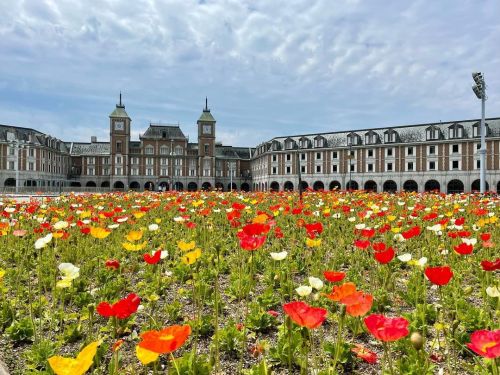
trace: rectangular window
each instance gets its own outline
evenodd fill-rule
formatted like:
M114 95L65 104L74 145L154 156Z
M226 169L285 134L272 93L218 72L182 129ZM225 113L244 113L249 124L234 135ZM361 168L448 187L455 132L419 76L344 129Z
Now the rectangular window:
M35 155L35 150L34 148L30 148L29 151L29 157L34 157Z
M321 173L321 167L322 166L318 165L316 167L316 173Z
M106 165L109 165L110 163L110 159L109 157L106 157L102 158L102 163Z
M369 157L373 157L374 154L373 149L368 149L367 152L367 156Z
M337 151L333 151L332 154L332 158L334 159L338 159L338 153Z
M316 160L321 160L322 156L320 152L317 152L316 155Z
M153 174L153 169L151 168L147 168L146 171L146 175L148 176L152 176Z
M479 159L477 160L476 161L476 169L480 169L481 167L480 168L481 162L480 164L480 159Z
M272 167L272 174L277 174L277 167Z
M87 167L87 175L93 176L94 174L95 176L95 171L93 167L89 167L88 169Z
M122 143L121 141L117 141L116 144L116 152L121 153L122 151Z
M305 162L306 158L306 154L305 153L301 153L301 160L304 160Z
M272 161L275 162L277 161L277 155L273 154L272 157Z
M305 166L301 166L301 173L306 173L306 167Z
M292 167L288 166L286 168L286 173L289 174L291 173L291 168Z
M369 172L373 172L374 168L373 169L373 165L374 164L370 163L368 164L367 165L367 171Z
M436 153L436 146L432 145L430 146L428 146L428 155L435 155Z
M393 171L393 163L387 163L386 166L386 171Z
M34 166L34 162L29 162L28 165L28 170L33 171L35 170Z
M337 173L338 171L338 165L334 164L333 166L332 164L332 171L333 173Z
M154 159L152 158L146 158L146 165L153 165L154 163Z
M407 155L410 156L414 155L414 148L412 147L407 147Z
M122 175L122 168L117 167L116 169L115 167L115 175Z
M14 170L15 168L15 162L13 161L9 161L8 164L8 169L10 170Z
M407 165L407 171L413 171L414 169L414 163L412 162L408 162Z
M95 158L93 157L87 157L87 164L95 164Z
M431 170L436 170L436 165L435 161L429 161L429 165L428 169Z
M11 156L15 155L15 148L13 147L9 147L9 155Z
M209 144L204 144L204 154L207 155L209 154Z
M459 145L457 144L453 144L452 147L452 153L459 153Z
M353 164L350 165L350 170L351 172L355 172L355 165Z
M387 148L386 151L386 156L393 156L393 148Z
M105 167L107 168L103 168L103 175L108 175L110 174L109 170L110 172L109 168Z
M286 154L286 161L291 161L291 154Z
M459 161L457 160L453 160L452 163L452 170L458 170L459 168Z
M122 159L121 156L116 156L116 164L120 164L122 163Z

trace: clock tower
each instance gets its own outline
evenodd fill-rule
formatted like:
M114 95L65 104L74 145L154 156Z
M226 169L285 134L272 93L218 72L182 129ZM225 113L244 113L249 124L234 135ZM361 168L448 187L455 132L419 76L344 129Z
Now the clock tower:
M215 168L215 129L216 121L212 115L208 106L208 102L206 97L205 107L200 117L197 122L198 128L198 145L199 169L198 173L202 180L211 182L212 186L214 186Z
M119 100L119 104L116 104L115 110L109 115L110 121L110 141L111 163L111 185L112 187L114 182L121 181L126 189L128 182L127 178L129 161L128 163L130 138L130 126L131 120L126 111L125 110L125 106L122 102L122 96L120 92Z

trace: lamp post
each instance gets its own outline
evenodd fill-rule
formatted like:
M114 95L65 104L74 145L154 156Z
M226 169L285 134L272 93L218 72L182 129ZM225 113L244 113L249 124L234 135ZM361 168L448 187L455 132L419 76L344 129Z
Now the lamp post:
M230 182L230 192L232 192L233 175L233 166L234 166L232 161L229 162Z
M298 186L299 196L299 200L302 204L302 194L303 190L302 187L301 168L300 157L300 153L298 149L297 152L297 160Z
M349 184L348 190L351 191L352 183L352 138L350 137L348 137L349 155L348 157L349 161L349 177L348 186Z
M483 74L479 72L472 73L472 77L475 83L472 87L473 92L474 92L478 99L481 99L481 103L482 113L480 129L481 143L481 147L479 151L480 157L480 193L484 195L486 188L486 183L485 179L486 175L486 146L485 137L486 133L485 122L485 110L486 90L486 86Z

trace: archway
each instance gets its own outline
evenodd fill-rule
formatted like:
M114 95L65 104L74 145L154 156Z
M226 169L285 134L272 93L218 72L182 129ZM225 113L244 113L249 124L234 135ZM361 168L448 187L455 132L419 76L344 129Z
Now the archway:
M198 190L198 185L194 182L189 182L187 186L187 190L190 192L193 192Z
M121 181L116 181L113 186L114 189L124 189L124 183Z
M89 181L86 183L86 187L95 187L97 186L95 182L93 181Z
M70 187L81 187L81 183L76 181L72 181L70 184Z
M434 180L429 180L425 183L424 187L424 191L427 192L440 192L440 185L438 181Z
M174 189L178 191L182 191L184 190L184 186L182 182L178 181L174 183Z
M500 193L500 180L497 184L497 193Z
M210 190L211 188L211 184L208 182L204 182L202 185L202 190Z
M145 190L154 191L155 186L153 182L149 181L144 184L144 188Z
M451 180L447 185L447 193L450 194L463 193L464 191L464 186L463 182L457 179L453 179L455 180Z
M273 192L278 192L279 190L279 183L275 181L274 181L270 183L270 191Z
M377 186L376 182L372 180L369 180L365 182L364 186L364 190L373 192L377 192Z
M139 182L135 181L134 181L130 183L129 188L133 190L139 190L140 188L140 186Z
M480 179L477 179L476 181L475 179L471 185L471 192L480 192ZM489 185L487 181L485 181L485 190L488 191L489 191Z
M237 190L237 186L236 183L232 182L234 183L230 184L232 183L228 184L228 191L229 191L233 190L231 191Z
M290 181L286 181L284 184L284 190L287 191L293 191L294 189L294 184Z
M338 181L331 181L329 185L329 190L340 190L341 188L341 183Z
M314 182L313 186L313 190L316 191L323 191L324 189L324 183L321 181L317 181L315 182Z
M4 185L6 187L15 187L16 185L16 179L14 178L9 178L5 180Z
M395 193L397 190L398 189L397 184L395 181L391 180L388 180L384 182L383 186L383 190L384 192L388 192Z
M161 181L159 185L162 191L169 191L170 187L169 188L169 183L165 181Z
M249 192L250 190L250 186L249 184L245 182L246 183L242 183L240 189L245 192Z
M404 182L403 186L403 190L409 192L418 192L418 184L416 181L412 180L408 180Z
M307 182L305 181L301 181L301 190L303 191L307 190L309 186Z
M24 186L31 187L36 187L36 181L34 180L27 180L25 181L24 182Z
M346 187L347 190L358 190L359 188L359 186L357 182L353 180L347 182Z
M104 188L109 188L110 186L110 182L108 181L104 181L101 183L101 187Z

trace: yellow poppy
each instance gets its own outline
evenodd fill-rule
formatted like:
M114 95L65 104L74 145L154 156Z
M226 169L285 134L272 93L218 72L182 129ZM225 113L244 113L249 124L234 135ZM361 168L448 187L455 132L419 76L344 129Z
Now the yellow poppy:
M91 236L95 238L102 239L106 238L111 232L110 230L105 228L99 227L91 227L90 232Z
M4 275L5 275L6 271L2 269L0 269L0 282L2 282Z
M182 241L178 241L178 246L180 250L184 251L188 251L193 250L196 246L196 245L195 241L186 242Z
M253 217L252 223L256 223L265 224L267 222L268 218L267 214L264 213L259 215L254 218Z
M131 230L126 236L126 239L131 242L140 240L141 239L143 235L143 231L141 230L135 231Z
M49 364L56 375L82 375L87 372L93 363L93 359L97 351L97 347L100 345L101 341L94 341L85 347L78 355L76 359L59 356L53 356L48 359Z
M81 217L79 218L87 218L91 216L91 211L87 210L88 211L82 211L79 216Z
M307 238L306 241L306 245L309 247L317 247L321 245L321 239L313 239Z
M190 265L196 262L197 259L200 258L201 254L201 249L199 248L194 249L196 250L186 253L183 257L182 255L181 260L184 264L189 265Z
M138 345L136 347L136 353L137 357L141 362L144 365L146 365L153 362L157 360L159 356L159 354L146 349L142 348Z
M131 251L137 251L141 250L145 248L147 244L147 240L143 242L138 244L127 242L122 243L122 245L126 250Z
M145 214L145 213L141 211L136 211L138 212L134 212L133 214L136 219L138 219L142 218Z

